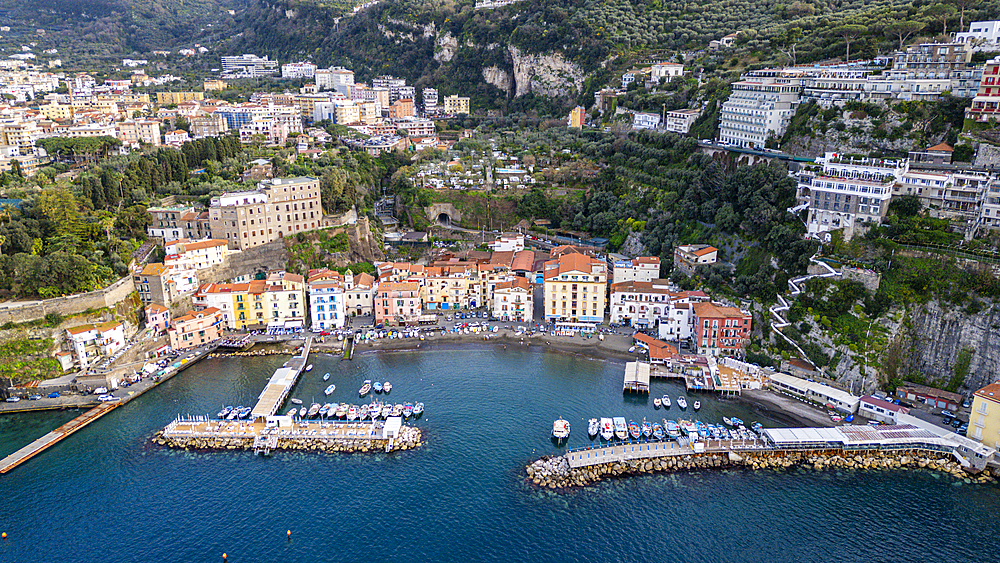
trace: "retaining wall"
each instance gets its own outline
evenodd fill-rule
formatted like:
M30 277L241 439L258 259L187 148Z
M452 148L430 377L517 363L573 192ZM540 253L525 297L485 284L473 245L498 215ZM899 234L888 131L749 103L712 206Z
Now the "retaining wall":
M40 319L51 313L57 313L65 316L80 313L87 310L99 309L113 306L127 298L135 289L131 273L105 289L79 294L37 301L11 302L0 304L0 325L10 322L19 323Z

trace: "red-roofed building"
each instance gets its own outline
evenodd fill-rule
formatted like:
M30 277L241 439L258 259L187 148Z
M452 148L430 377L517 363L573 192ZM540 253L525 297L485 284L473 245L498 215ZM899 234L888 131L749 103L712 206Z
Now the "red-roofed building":
M588 255L574 252L559 254L555 259L545 262L543 266L544 293L545 297L544 313L546 321L592 322L597 323L603 322L607 289L607 264L603 261Z
M752 315L737 308L709 302L699 302L692 305L694 318L692 337L699 354L731 355L740 351L751 335Z
M146 326L155 330L157 333L166 330L170 324L170 313L169 309L162 305L153 303L146 306L145 308Z
M533 304L532 285L525 277L515 277L507 281L497 283L494 289L491 315L503 321L522 322L522 323L531 322L533 317Z
M859 414L869 419L893 425L897 424L897 418L899 414L909 414L908 408L880 399L870 396L865 396L860 398L859 409Z
M696 245L685 245L676 247L674 254L674 266L689 276L695 274L697 268L703 266L710 266L717 262L718 254L718 249L709 245L700 244Z
M633 337L636 344L646 348L649 354L650 363L657 363L662 364L679 354L677 348L670 344L656 339L643 333L637 332Z
M190 311L186 314L174 320L173 325L168 328L167 332L171 347L175 350L182 350L207 344L221 338L225 321L224 314L217 308L211 307L200 311Z
M421 313L422 309L420 285L415 282L380 282L375 299L375 319L377 324L398 325L415 322Z
M976 391L973 396L972 407L967 437L980 441L985 445L995 448L1000 444L1000 382L995 382Z

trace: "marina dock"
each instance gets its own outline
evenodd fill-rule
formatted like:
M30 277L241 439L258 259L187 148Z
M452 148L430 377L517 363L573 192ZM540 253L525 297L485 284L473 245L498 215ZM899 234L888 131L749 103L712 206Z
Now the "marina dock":
M15 468L122 405L140 396L147 391L167 380L207 356L215 349L215 345L208 345L189 356L180 358L169 366L157 373L157 378L144 385L136 384L123 396L119 397L119 401L102 403L18 450L0 461L0 474L7 473Z
M306 337L301 354L293 357L281 367L276 370L262 391L256 404L253 408L250 417L253 420L274 415L287 398L289 393L296 383L301 373L305 370L312 339Z

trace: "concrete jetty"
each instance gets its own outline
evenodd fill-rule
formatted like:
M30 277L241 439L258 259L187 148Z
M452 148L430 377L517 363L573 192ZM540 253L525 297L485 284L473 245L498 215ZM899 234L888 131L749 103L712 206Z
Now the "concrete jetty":
M124 390L122 396L115 396L116 400L112 402L106 402L88 410L72 420L23 447L0 461L0 475L10 471L120 406L140 396L147 391L169 379L175 375L206 357L216 348L213 344L195 350L192 354L180 358L164 369L157 372L156 377L147 384L143 385L138 384Z

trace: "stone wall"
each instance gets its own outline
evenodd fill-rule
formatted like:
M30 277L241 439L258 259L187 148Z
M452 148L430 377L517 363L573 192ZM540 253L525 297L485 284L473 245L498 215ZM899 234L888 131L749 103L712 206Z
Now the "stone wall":
M198 270L197 274L199 283L216 283L260 271L282 270L286 267L288 257L283 239L274 241L227 256L223 264L204 269Z
M127 298L135 290L131 273L114 284L105 289L79 294L37 301L11 302L0 304L0 325L10 322L19 323L40 319L51 313L56 313L66 316L80 313L87 310L100 309L113 306Z
M841 271L843 278L849 280L860 282L866 289L873 294L877 292L880 284L881 275L871 270L857 268L844 266Z

